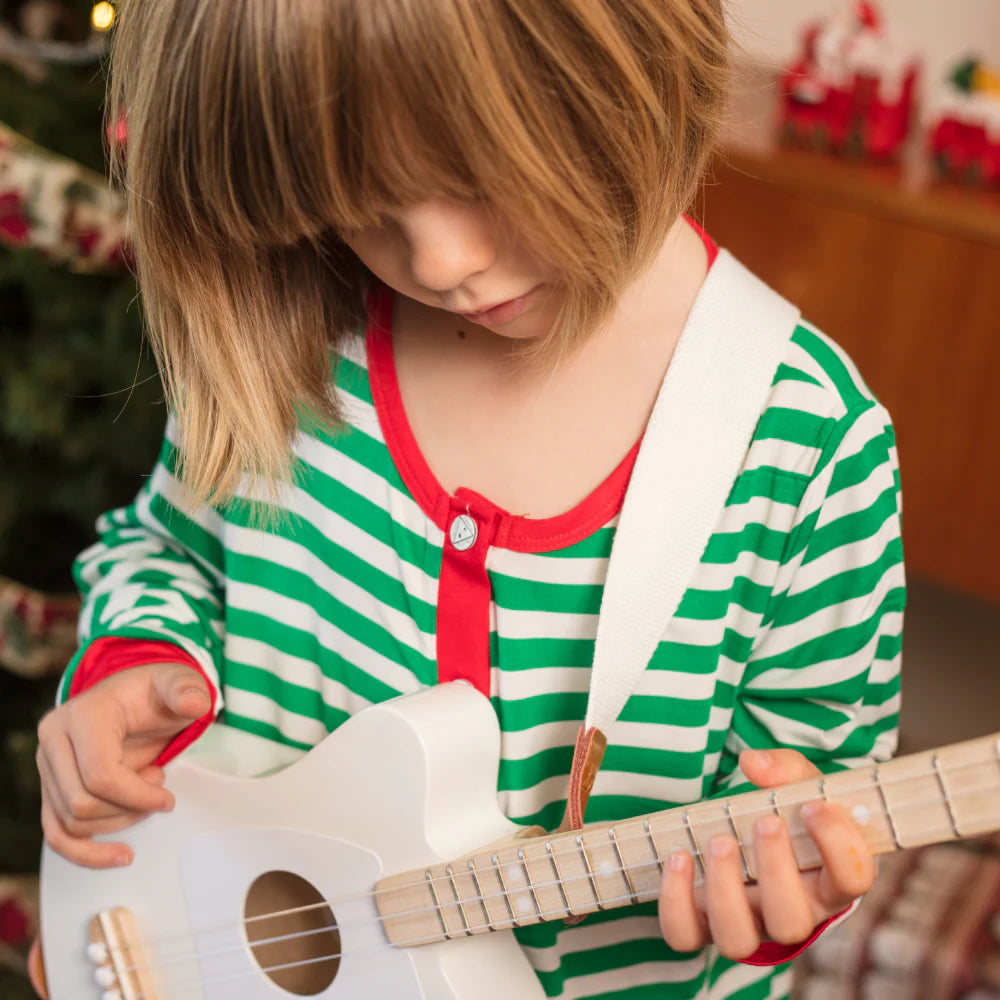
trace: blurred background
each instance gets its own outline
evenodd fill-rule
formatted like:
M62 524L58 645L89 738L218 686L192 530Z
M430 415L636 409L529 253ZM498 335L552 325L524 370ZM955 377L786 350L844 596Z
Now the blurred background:
M902 467L905 546L909 576L901 750L912 751L998 730L1000 627L1000 455L1000 1L728 0L739 54L727 135L694 212L713 235L845 347L895 419ZM53 698L55 679L73 648L77 604L69 568L75 554L90 542L97 513L131 499L154 460L164 419L160 387L143 342L119 199L104 183L105 143L127 141L123 122L104 131L102 57L115 6L90 0L0 0L0 788L0 998L28 997L23 956L37 916L35 872L39 847L33 727ZM993 841L975 841L971 848L940 847L892 856L859 913L839 931L827 934L798 967L797 992L802 1000L945 998L1000 1000L1000 866Z

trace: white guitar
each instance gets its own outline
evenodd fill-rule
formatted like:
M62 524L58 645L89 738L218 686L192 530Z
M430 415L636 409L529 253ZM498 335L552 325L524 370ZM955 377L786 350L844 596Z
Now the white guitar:
M719 831L738 836L747 879L753 879L752 824L763 812L777 812L789 825L800 868L816 867L820 859L798 816L803 802L824 796L851 809L875 853L974 835L1000 828L1000 758L995 736L770 791L757 791L570 833L527 837L499 811L495 793L499 754L499 729L490 703L467 684L444 685L378 705L360 713L306 755L219 725L168 767L168 783L177 796L175 811L151 817L119 836L133 846L136 858L130 868L98 871L77 867L46 849L42 870L42 936L50 1000L264 1000L297 995L348 1000L389 997L399 1000L531 1000L544 994L509 928L657 898L661 860L678 847L695 853Z

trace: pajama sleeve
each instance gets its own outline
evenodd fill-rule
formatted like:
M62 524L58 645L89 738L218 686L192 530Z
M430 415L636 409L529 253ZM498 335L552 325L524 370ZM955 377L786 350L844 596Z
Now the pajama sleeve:
M176 429L171 420L157 466L132 504L102 515L97 524L99 540L78 557L73 571L83 599L78 629L79 648L63 676L58 697L60 702L100 679L100 675L129 665L130 649L137 651L130 665L172 657L153 655L178 650L176 660L196 666L211 684L215 711L221 708L220 679L224 633L224 579L221 516L211 506L191 506L176 475L178 457L172 440Z
M712 793L715 797L752 789L736 765L740 751L785 746L800 751L825 773L888 758L895 749L897 736L902 615L905 599L901 536L899 476L894 434L886 411L871 402L838 421L827 440L799 506L762 625L736 695L733 717ZM820 924L806 940L794 946L766 942L745 962L762 966L790 961L847 912Z
M847 413L833 426L799 506L760 630L736 693L732 722L725 743L713 794L731 793L748 787L737 767L737 755L745 748L787 747L800 751L826 773L891 757L897 742L902 615L905 601L901 532L899 474L893 430L885 409L872 401Z

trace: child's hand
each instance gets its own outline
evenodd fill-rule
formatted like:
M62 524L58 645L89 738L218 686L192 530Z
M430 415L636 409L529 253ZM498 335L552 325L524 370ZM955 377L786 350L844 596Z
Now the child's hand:
M743 883L741 857L734 837L714 836L704 848L706 875L704 889L693 889L694 864L691 855L683 851L674 852L665 866L659 902L659 923L666 942L677 951L694 951L713 941L722 955L735 961L751 956L765 939L789 945L804 941L825 919L842 911L872 886L876 865L862 834L843 807L820 801L802 810L803 820L822 857L823 868L800 873L793 857L787 826L771 814L756 820L753 829L753 853L757 877L757 885L747 886ZM742 752L739 763L748 780L763 788L810 779L821 772L797 751L782 749Z
M161 786L164 775L153 763L175 735L209 710L211 701L204 677L189 666L165 663L138 666L113 674L44 716L38 727L39 747L36 758L42 785L41 823L47 844L72 862L98 868L130 863L133 853L122 843L94 842L93 835L118 832L153 811L169 811L174 805L173 795Z

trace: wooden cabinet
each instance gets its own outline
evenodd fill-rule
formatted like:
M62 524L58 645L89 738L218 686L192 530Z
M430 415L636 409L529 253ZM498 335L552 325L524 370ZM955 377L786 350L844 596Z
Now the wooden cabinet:
M1000 604L1000 194L936 187L919 175L919 167L878 167L849 163L803 151L778 149L760 138L760 124L754 141L733 141L715 165L698 212L712 237L800 307L804 315L848 350L869 384L893 415L900 454L904 497L904 543L909 572Z

